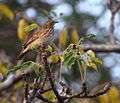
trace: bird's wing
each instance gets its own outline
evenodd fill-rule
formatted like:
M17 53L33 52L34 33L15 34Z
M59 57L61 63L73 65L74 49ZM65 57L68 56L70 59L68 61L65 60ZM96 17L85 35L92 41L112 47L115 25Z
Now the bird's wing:
M31 35L28 35L23 45L23 49L24 48L32 42L38 38L39 38L39 35L38 34L39 30L35 30Z

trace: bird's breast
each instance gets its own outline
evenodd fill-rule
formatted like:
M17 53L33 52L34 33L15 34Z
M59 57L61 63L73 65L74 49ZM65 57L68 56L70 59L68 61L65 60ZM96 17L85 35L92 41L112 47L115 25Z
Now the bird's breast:
M43 42L39 39L36 39L36 40L32 42L29 46L30 49L35 49L39 47L42 43Z

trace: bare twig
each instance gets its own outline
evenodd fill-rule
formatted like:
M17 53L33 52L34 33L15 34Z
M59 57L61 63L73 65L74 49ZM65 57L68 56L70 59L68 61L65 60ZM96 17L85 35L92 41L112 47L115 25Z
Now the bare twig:
M66 99L67 99L71 100L69 99L76 98L94 98L104 94L109 90L110 90L111 84L109 81L108 83L106 83L104 87L102 87L104 88L99 91L93 94L91 94L83 95L83 91L82 93L79 93L75 95L68 97L62 97Z
M89 50L90 49L96 52L113 52L120 53L120 46L118 45L112 45L108 44L110 45L106 44L107 45L103 44L90 44L92 45L88 44L86 44L82 46L84 50Z
M50 88L40 91L38 91L39 94L43 94L44 93L52 90L52 88Z
M43 56L43 61L45 68L46 72L46 76L47 75L51 86L53 91L56 96L57 100L58 98L58 103L64 103L64 101L59 94L54 84L51 73L48 62L47 61L47 56L44 52L42 56Z
M47 80L47 75L44 79L44 81L43 81L41 86L41 90L44 90L44 87Z
M58 103L64 103L67 99L68 101L71 100L73 98L94 98L101 95L105 94L110 88L111 87L111 83L106 83L103 88L103 89L100 90L94 93L91 93L87 92L87 89L85 85L83 85L82 92L79 93L71 96L72 95L67 96L69 95L65 96L61 96L59 95L57 90L54 84L53 79L52 79L50 70L49 66L47 62L47 58L48 57L44 56L44 62L46 73L47 71L46 75L49 75L48 78L51 85L51 88L45 89L47 90L42 90L38 88L34 89L32 96L28 98L29 99L25 101L30 103L31 99L32 101L34 97L40 98L39 99L44 101L45 102L49 103L53 103L53 102L42 96L42 94L48 91L53 90L53 91L56 96L58 100ZM0 85L0 91L4 90L10 87L11 86L15 85L14 84L22 79L24 75L32 72L31 70L27 70L26 72L23 73L25 74L21 73L20 75L20 72L18 76L17 73L15 76L15 74L11 77L8 76L7 80L6 80L2 83ZM5 83L7 82L8 84ZM9 81L11 82L8 82Z
M29 89L29 84L27 82L25 85L25 94L24 92L25 98L24 97L25 101L28 101Z
M120 53L120 46L116 45L107 45L103 44L99 45L100 44L96 45L98 44L94 44L90 45L83 45L84 50L89 50L90 49L96 52L115 52ZM18 82L23 78L24 74L26 74L32 72L31 70L27 70L27 71L23 73L24 72L22 72L18 74L9 74L9 75L6 80L0 83L0 91L6 90L8 88L12 86L16 83Z
M32 103L32 102L36 96L38 89L39 88L34 88L28 99L27 103Z
M107 6L111 12L111 21L108 32L109 38L111 44L115 44L115 40L114 35L113 37L115 27L114 26L114 21L116 13L119 11L120 7L120 1L107 0Z
M18 74L9 74L9 75L6 80L0 83L0 91L6 90L7 88L12 87L15 83L19 82L23 77L25 73L26 74L32 72L31 70L28 70L23 73L24 72L22 72ZM84 50L88 50L91 49L96 52L115 52L120 53L120 46L116 45L108 45L102 44L100 45L94 44L90 45L83 45ZM50 77L49 79L51 79Z
M55 103L51 101L46 98L45 98L40 94L36 94L36 97L39 99L45 101L43 102L51 103Z

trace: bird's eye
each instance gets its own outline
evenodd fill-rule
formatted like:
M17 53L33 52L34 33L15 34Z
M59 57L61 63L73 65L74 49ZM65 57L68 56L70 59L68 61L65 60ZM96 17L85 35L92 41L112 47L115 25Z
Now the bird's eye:
M46 25L46 28L48 28L48 25Z

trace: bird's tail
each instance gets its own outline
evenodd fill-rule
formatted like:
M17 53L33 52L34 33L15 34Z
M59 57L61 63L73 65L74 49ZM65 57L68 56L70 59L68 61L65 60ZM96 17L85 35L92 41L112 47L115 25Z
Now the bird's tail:
M27 51L23 49L20 53L17 58L17 60L20 60L27 52Z

